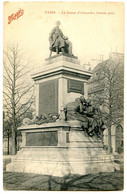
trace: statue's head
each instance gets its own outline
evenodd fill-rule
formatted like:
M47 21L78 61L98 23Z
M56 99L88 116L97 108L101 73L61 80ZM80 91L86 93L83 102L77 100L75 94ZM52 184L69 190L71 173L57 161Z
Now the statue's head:
M54 24L57 24L55 25L59 27L60 25L60 21L58 21Z
M83 95L80 97L80 101L82 102L85 102L85 99Z

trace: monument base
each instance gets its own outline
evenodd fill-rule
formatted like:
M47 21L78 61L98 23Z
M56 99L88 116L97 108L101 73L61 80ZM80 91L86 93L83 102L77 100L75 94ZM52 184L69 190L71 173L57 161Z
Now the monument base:
M26 143L22 148L17 154L17 155L13 157L12 162L6 166L6 171L20 172L33 173L47 175L57 176L61 177L70 174L74 174L83 175L92 173L103 172L112 172L115 170L113 162L113 157L105 152L100 141L92 139L92 138L84 134L80 127L79 122L73 122L73 126L71 128L71 123L63 123L57 122L59 123L45 124L38 126L28 126L21 128L22 134L28 134L31 133L48 131L57 131L58 137L57 146L26 146L27 142L26 138ZM23 135L23 139L25 136ZM75 127L74 124L75 123Z

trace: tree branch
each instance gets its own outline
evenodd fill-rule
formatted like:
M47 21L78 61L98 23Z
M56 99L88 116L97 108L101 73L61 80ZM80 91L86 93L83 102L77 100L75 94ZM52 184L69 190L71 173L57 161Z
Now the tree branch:
M21 99L33 86L33 85L27 89L25 89L27 90L23 92L17 100L16 103L17 105Z

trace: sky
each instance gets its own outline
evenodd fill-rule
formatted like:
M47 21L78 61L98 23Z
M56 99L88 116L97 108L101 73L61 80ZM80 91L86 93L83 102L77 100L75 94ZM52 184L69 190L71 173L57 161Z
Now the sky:
M69 37L69 39L72 43L74 56L75 54L81 62L81 66L83 64L91 63L92 69L99 61L101 55L103 55L103 60L107 59L111 51L122 53L124 52L124 7L123 3L116 3L112 2L108 3L74 2L11 2L4 2L4 24L3 28L4 32L3 37L4 48L6 48L8 42L15 42L19 44L28 59L30 60L32 69L41 68L45 62L45 58L49 58L49 34L57 21L59 20L61 23L60 27L64 35ZM21 8L24 12L24 14L16 20L14 20L8 25L8 17L18 12Z

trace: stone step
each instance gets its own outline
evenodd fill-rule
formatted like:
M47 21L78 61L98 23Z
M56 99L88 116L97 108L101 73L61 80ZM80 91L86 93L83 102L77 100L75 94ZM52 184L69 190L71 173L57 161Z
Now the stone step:
M60 150L60 151L56 149L53 152L52 148L50 151L50 147L48 151L42 148L41 152L40 149L38 152L37 148L33 150L25 150L25 149L19 152L18 153L17 155L12 158L12 161L23 161L21 160L28 161L57 161L55 162L63 161L64 162L69 161L67 162L74 161L93 161L100 162L98 161L104 162L109 161L113 161L113 157L110 155L106 154L106 152L102 149L98 148L91 149L93 148L71 148Z
M114 167L112 163L110 162L108 162L104 164L103 162L97 163L98 162L93 163L77 162L54 162L50 161L44 162L46 161L41 162L37 161L33 163L34 162L28 161L18 161L7 165L7 171L20 172L34 173L38 174L49 175L57 176L61 177L70 174L76 174L83 175L92 173L103 172L112 172L114 171Z

